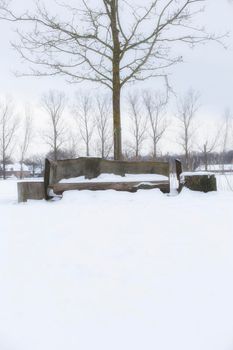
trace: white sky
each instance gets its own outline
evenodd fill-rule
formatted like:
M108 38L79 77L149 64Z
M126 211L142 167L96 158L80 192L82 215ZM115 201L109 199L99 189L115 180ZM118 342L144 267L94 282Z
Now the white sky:
M210 31L217 33L223 33L229 30L229 36L224 40L228 47L227 50L217 43L211 42L193 50L185 48L181 52L184 58L184 63L173 68L170 81L177 94L183 94L188 88L192 87L200 92L202 107L199 112L199 118L211 121L222 116L225 108L228 107L233 111L233 11L233 5L227 0L206 0L206 10L200 19L201 23ZM22 105L29 103L36 107L38 104L41 94L52 88L63 90L69 96L73 98L74 92L81 88L83 85L68 85L64 80L57 78L36 78L30 77L16 78L13 73L14 70L24 70L24 67L21 63L17 54L11 47L9 41L14 40L15 36L12 30L13 25L8 23L0 22L0 45L1 49L0 82L0 95L9 94L15 98L17 102ZM23 7L26 8L32 4L33 0L23 0ZM146 84L152 88L157 83L151 80ZM40 122L41 114L38 112L37 122ZM134 86L140 90L140 82ZM16 2L17 6L22 5L22 1ZM52 0L47 0L46 3L50 4Z

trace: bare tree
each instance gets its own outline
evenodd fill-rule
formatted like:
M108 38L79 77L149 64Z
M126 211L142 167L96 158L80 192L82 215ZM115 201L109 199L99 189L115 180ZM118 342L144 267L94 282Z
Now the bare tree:
M85 145L85 152L86 156L90 156L90 150L91 142L94 130L94 126L95 126L94 122L92 104L92 100L90 96L86 94L83 94L79 96L77 94L77 100L78 100L74 108L74 113L75 119L77 123L81 138L83 141Z
M194 124L196 113L199 108L199 100L200 96L199 93L194 91L195 90L190 89L184 97L179 99L177 103L177 112L176 116L177 116L179 122L179 126L180 130L178 142L181 146L184 152L185 156L185 168L189 170L191 166L190 161L190 153L192 145L194 141L195 126Z
M129 110L129 115L131 120L130 131L131 135L132 133L133 141L131 147L133 150L134 155L135 159L138 159L140 155L141 149L146 138L146 133L147 121L145 117L142 112L141 106L141 102L139 97L135 92L134 94L130 94L128 98Z
M131 1L119 0L104 0L90 1L86 0L78 1L79 6L75 7L63 2L54 2L52 14L40 0L36 1L36 7L34 12L25 11L22 15L18 15L9 8L8 0L0 0L0 18L15 22L31 24L31 31L26 25L26 32L19 31L19 43L14 46L23 58L29 62L32 67L28 74L37 76L60 75L67 77L73 82L88 81L99 83L111 89L112 93L114 147L114 159L121 159L121 110L120 105L122 88L131 81L142 80L153 77L164 78L167 84L167 69L171 66L182 61L182 56L171 55L173 47L177 48L177 42L181 42L192 46L205 40L216 39L213 35L208 35L202 26L198 27L193 23L193 18L202 10L201 6L206 0L146 0L138 5L132 5ZM65 19L61 19L56 13L56 4L59 12L63 14Z
M220 138L222 130L222 127L218 127L217 132L212 131L211 136L211 137L207 135L207 136L204 137L204 141L201 148L200 146L199 148L203 156L204 162L205 171L209 170L208 169L209 161L209 157L210 155L219 145Z
M232 117L232 113L229 108L226 108L224 112L223 118L224 120L223 128L223 132L222 151L221 161L222 165L222 171L224 171L225 156L227 151L227 149L231 143L231 129Z
M25 159L25 164L29 166L31 168L32 176L34 177L40 175L38 176L42 176L44 169L44 163L45 155L43 154L31 154L29 158Z
M99 139L97 143L98 151L100 154L102 158L107 158L109 155L111 151L113 146L112 137L110 129L111 108L111 104L109 98L106 96L102 97L98 96L96 99L97 110L95 115L98 138Z
M76 133L72 131L71 130L68 134L68 138L67 145L65 151L67 158L72 159L77 158L79 155L78 148L78 141L79 141L76 136Z
M157 150L158 144L164 134L166 130L168 125L166 117L166 108L168 100L167 96L163 96L161 93L157 93L153 94L147 90L143 95L143 100L149 123L148 133L152 141L153 149L153 158L156 159L157 155Z
M52 156L55 161L58 159L58 154L64 145L65 141L65 134L66 130L65 125L63 118L63 114L66 102L66 98L64 94L55 90L50 90L47 94L42 95L42 108L47 112L49 119L49 126L48 130L44 133L45 140L50 147L52 151Z
M27 153L29 147L32 139L32 115L31 111L29 107L26 107L25 112L25 117L23 123L23 132L20 144L19 143L20 161L20 177L22 180L23 176L23 164L25 160Z
M15 145L15 139L18 123L18 119L15 114L13 102L10 98L0 99L0 157L2 165L2 169L3 179L6 179L6 165L11 156L12 151Z

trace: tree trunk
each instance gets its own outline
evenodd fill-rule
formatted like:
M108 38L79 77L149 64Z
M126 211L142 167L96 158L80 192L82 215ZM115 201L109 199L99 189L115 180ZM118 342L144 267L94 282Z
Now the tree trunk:
M139 148L137 144L136 146L135 155L135 159L138 160L139 156Z
M54 148L54 161L57 161L57 150L58 149Z
M113 74L113 79L112 83L113 93L112 97L113 101L112 103L113 107L113 128L114 150L114 160L121 160L122 156L122 152L121 129L121 120L120 97L121 93L120 72L120 56L121 52L119 38L119 31L117 25L117 6L116 0L113 0L111 6L111 27L113 39L113 47L114 45L113 54L112 64Z
M208 163L207 148L205 144L204 146L204 159L205 171L209 170L208 169Z
M90 156L89 147L89 141L87 141L86 144L86 156L89 157Z
M190 164L189 153L186 147L185 152L185 170L189 171L190 169Z
M154 136L153 143L153 159L156 160L157 156L157 145L155 137Z
M102 134L101 147L101 154L103 160L105 157L105 146L104 141L104 137Z
M114 145L114 159L119 161L122 157L122 153L121 136L121 122L120 103L120 87L115 84L115 87L113 84L113 125Z
M5 181L6 177L6 162L4 157L3 159L3 178Z
M20 179L23 179L23 160L21 160L20 163Z
M58 159L58 153L57 142L57 138L55 135L54 142L54 161L57 161Z
M54 146L53 144L54 150L54 161L57 161L57 155L58 157L57 150L57 131L55 125L55 120L53 120L53 133L54 141L53 139Z
M190 165L189 150L189 146L188 148L189 142L188 129L186 125L184 126L185 128L185 136L184 140L185 144L185 170L190 170Z
M5 139L5 128L3 124L2 139L2 168L3 178L5 181L6 177L6 154Z

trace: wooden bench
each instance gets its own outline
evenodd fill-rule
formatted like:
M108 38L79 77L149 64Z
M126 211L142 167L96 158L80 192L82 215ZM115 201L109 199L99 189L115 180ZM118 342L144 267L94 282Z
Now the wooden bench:
M81 157L76 159L72 159L53 161L46 159L45 164L45 169L44 182L46 199L49 199L56 195L62 195L64 191L73 190L104 190L113 189L119 191L124 191L135 192L139 189L147 189L158 188L164 193L170 193L170 167L169 162L159 162L143 161L137 162L104 160L100 158L89 158ZM82 176L88 180L96 178L102 174L111 174L123 176L120 181L108 182L89 181L77 182L61 183L60 180L75 178ZM133 181L124 181L124 176L127 174L156 174L166 176L167 179L148 181L137 181L136 179Z

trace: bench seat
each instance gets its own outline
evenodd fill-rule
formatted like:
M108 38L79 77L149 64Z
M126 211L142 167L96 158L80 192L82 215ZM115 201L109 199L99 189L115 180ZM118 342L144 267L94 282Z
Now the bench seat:
M145 182L147 181L140 182L136 181L118 182L90 182L68 183L57 183L53 185L48 185L48 193L53 193L56 195L62 195L64 191L77 190L90 190L94 191L103 190L111 190L122 191L135 192L140 189L160 189L164 193L169 193L170 187L169 180L162 181L153 181Z

